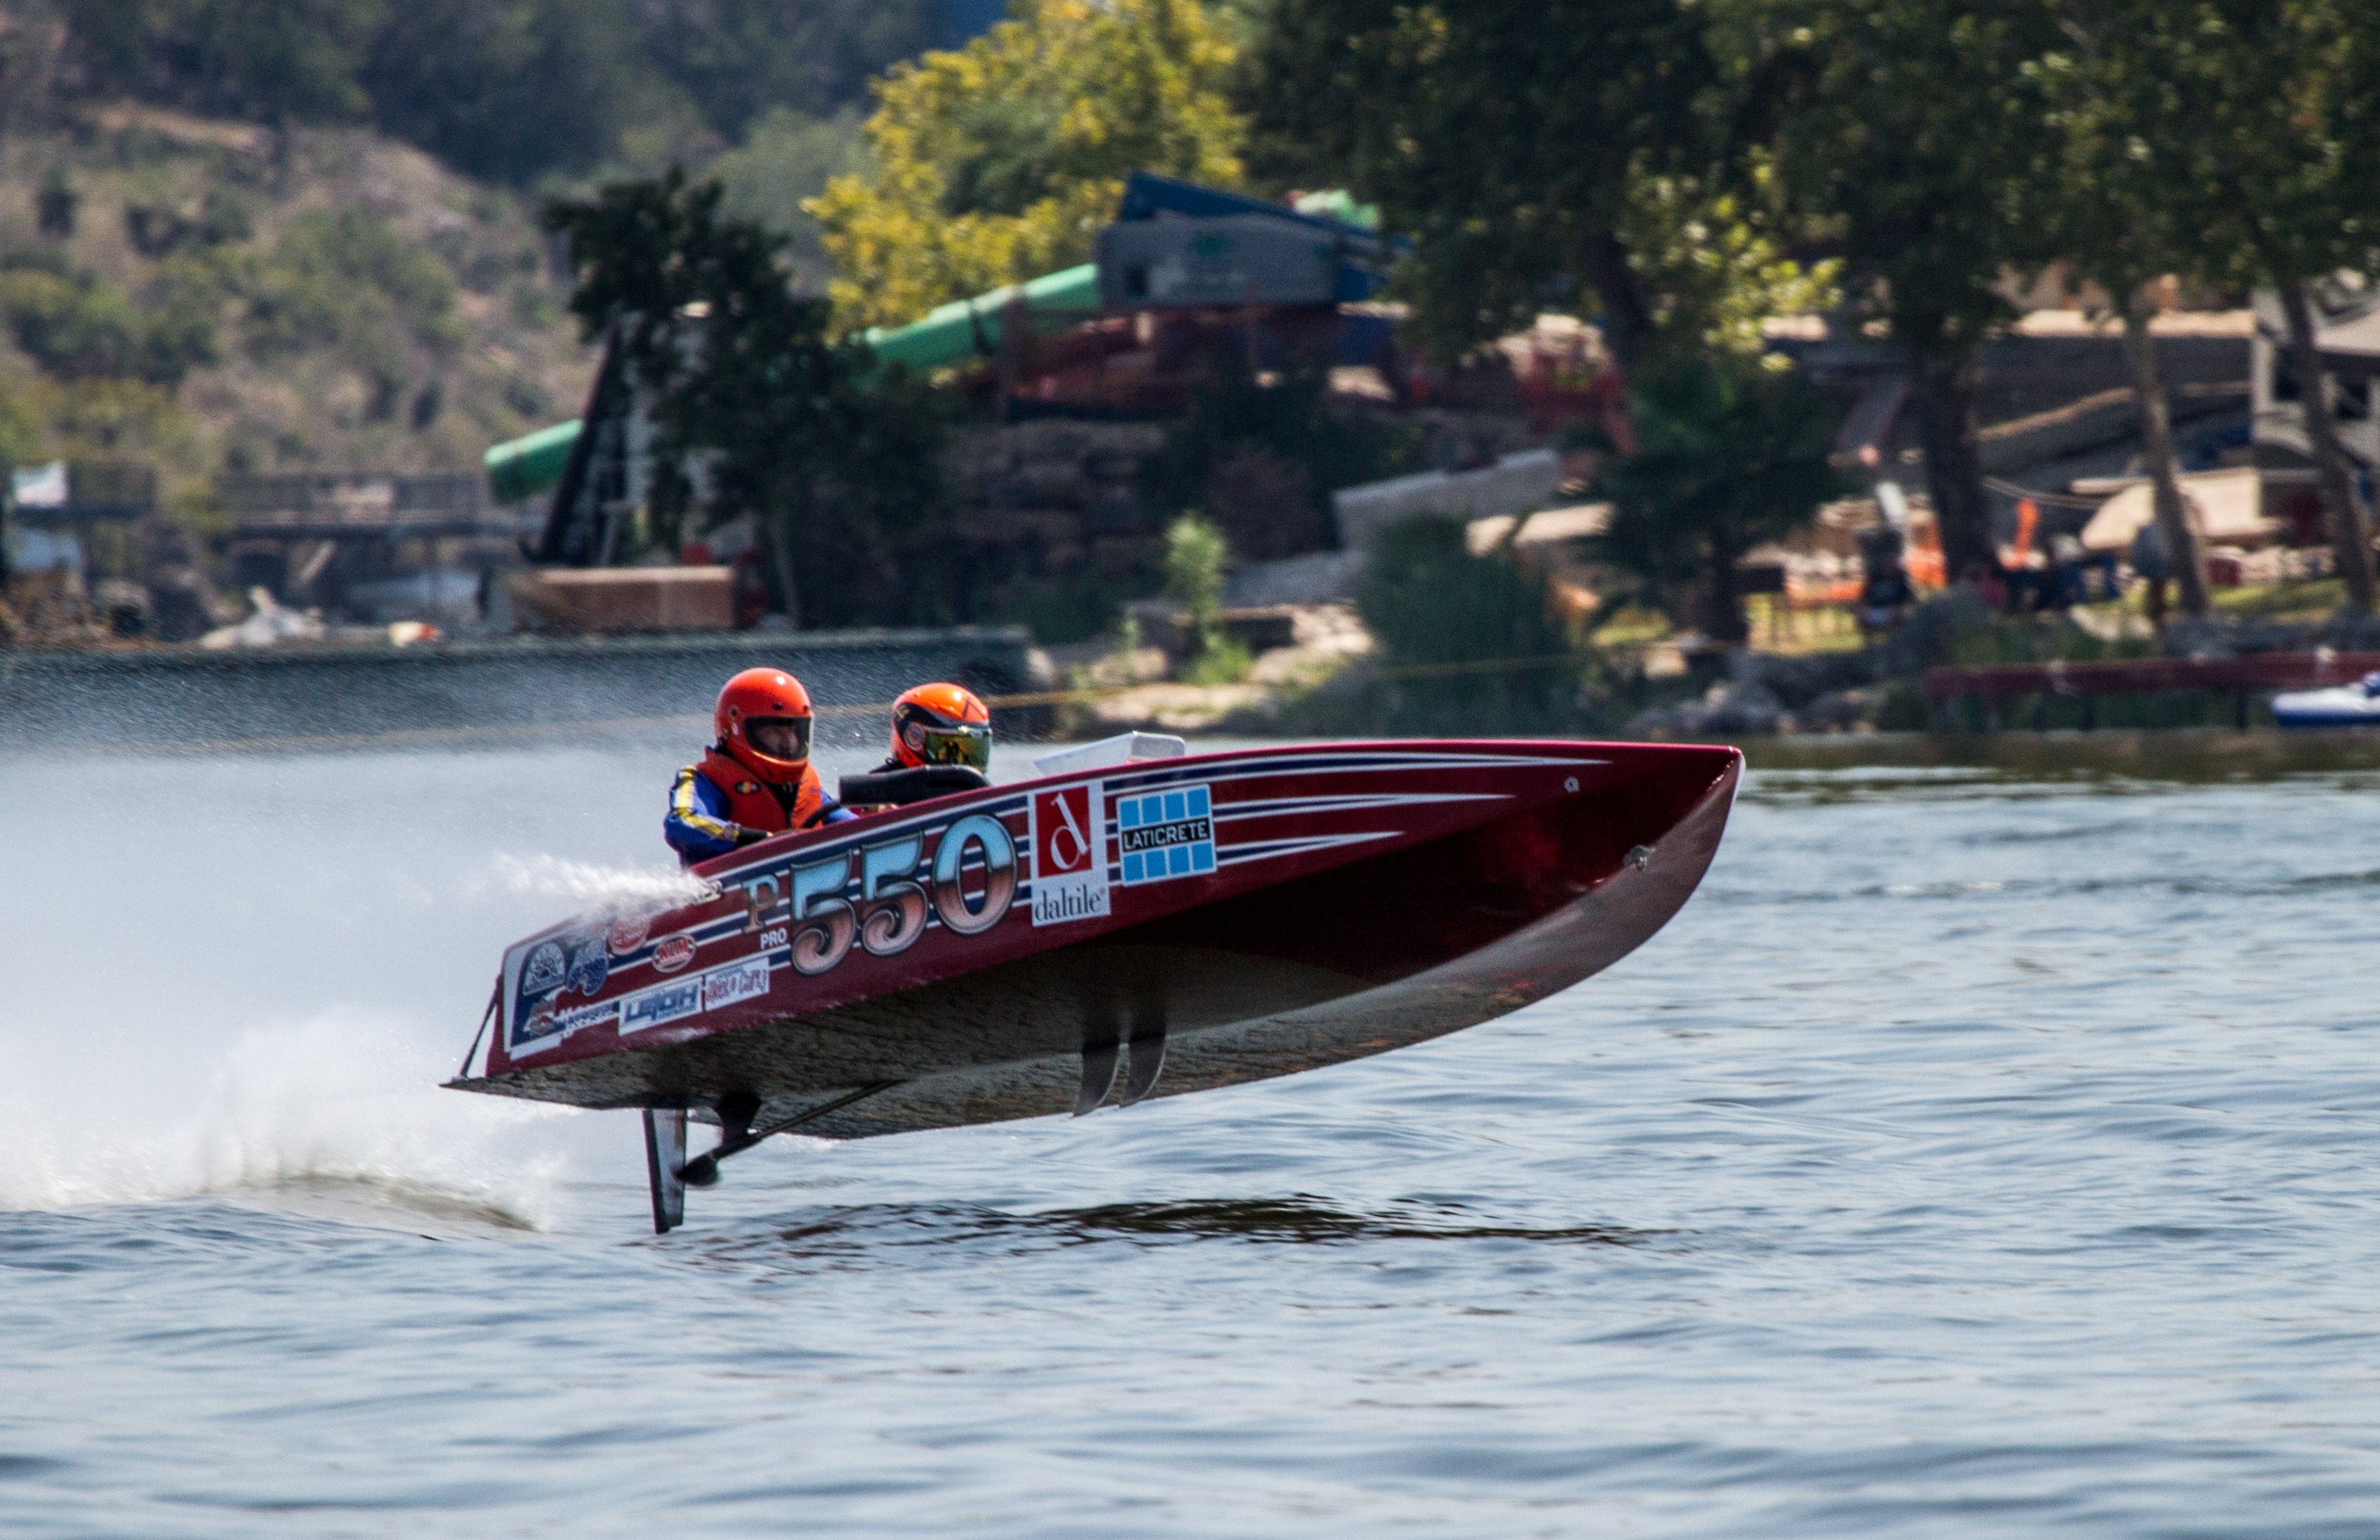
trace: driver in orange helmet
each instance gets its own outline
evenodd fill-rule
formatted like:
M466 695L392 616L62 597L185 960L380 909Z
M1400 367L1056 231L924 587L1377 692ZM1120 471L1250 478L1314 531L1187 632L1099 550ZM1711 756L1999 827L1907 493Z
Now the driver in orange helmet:
M992 737L990 710L976 694L953 683L932 683L913 687L896 699L892 715L891 755L877 773L937 765L958 765L988 774Z
M718 741L698 764L681 769L674 781L664 825L665 839L688 867L777 833L851 819L856 816L827 794L808 758L814 712L802 683L782 670L756 667L738 673L721 690L713 715Z

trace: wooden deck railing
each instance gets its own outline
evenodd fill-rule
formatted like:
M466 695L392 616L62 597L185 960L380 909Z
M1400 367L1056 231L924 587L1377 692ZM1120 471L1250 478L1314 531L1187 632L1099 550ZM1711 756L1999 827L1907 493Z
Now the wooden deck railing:
M2255 654L2223 658L2169 658L1934 668L1924 674L1921 688L1940 717L1952 701L1973 698L1986 702L1986 727L1998 727L1998 702L2013 697L2037 697L2044 703L2056 697L2080 697L2084 703L2084 727L2095 726L2095 697L2111 694L2192 690L2232 694L2238 725L2246 726L2251 697L2257 691L2304 689L2350 683L2380 669L2380 652L2312 652Z

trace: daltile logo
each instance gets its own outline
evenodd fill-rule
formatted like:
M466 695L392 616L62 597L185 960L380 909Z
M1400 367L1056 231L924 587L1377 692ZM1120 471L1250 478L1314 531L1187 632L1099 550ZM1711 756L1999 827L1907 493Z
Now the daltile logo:
M1104 916L1111 912L1104 831L1104 800L1099 782L1035 794L1030 806L1030 835L1033 856L1033 923L1038 926Z

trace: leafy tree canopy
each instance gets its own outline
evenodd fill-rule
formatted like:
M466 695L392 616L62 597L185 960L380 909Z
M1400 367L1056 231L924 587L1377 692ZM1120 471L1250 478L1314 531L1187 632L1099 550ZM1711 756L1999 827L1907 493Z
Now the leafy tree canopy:
M1741 125L1768 147L1789 196L1832 232L1862 297L1910 345L1954 353L1965 351L2011 314L1997 285L2006 273L2054 258L2041 205L2050 138L2041 101L2023 88L2023 64L2051 45L2057 34L2050 6L2030 2L1980 7L1956 0L1716 0L1715 47L1725 61Z
M2013 313L1999 286L2010 272L2035 268L2058 256L2047 198L2053 135L2038 93L2026 89L2023 65L2054 44L2058 33L2052 5L2025 0L1979 6L1961 0L1711 0L1713 51L1723 63L1730 110L1739 139L1762 146L1791 205L1827 232L1843 257L1847 288L1862 310L1883 322L1910 358L1919 432L1948 564L1954 574L1998 564L1979 458L1974 395L1981 344Z
M775 107L819 118L864 99L868 80L894 61L913 56L932 44L941 11L932 0L638 0L638 31L642 50L687 96L710 129L735 139Z
M1641 579L1644 595L1674 613L1693 613L1714 639L1741 643L1749 635L1734 577L1736 563L1752 548L1805 525L1838 485L1828 457L1840 409L1804 381L1729 361L1674 358L1640 376L1630 391L1636 449L1604 470L1599 490L1614 504L1610 524L1596 543L1597 558Z
M835 176L863 172L868 162L857 114L847 110L828 118L809 118L783 106L772 108L747 127L745 144L718 157L705 171L725 189L724 210L736 217L748 218L788 237L788 255L799 286L809 292L823 293L832 275L832 265L820 246L820 228L802 205L820 193Z
M578 280L570 306L589 339L609 333L629 374L649 394L656 479L651 513L660 539L674 547L698 491L686 467L699 466L708 481L708 513L714 520L749 512L759 516L784 606L796 624L880 623L950 618L949 586L925 558L942 509L938 415L899 369L877 372L864 345L830 340L828 306L795 296L782 257L783 240L752 223L722 217L717 183L692 185L675 169L659 180L609 186L590 201L550 204L545 224L569 236Z
M317 121L358 115L370 105L358 74L386 14L384 0L64 0L62 7L84 70L95 89L272 123Z
M56 83L71 92L131 98L283 126L367 119L473 174L523 184L551 172L580 173L623 153L624 134L714 147L739 138L774 108L822 118L857 103L869 76L928 44L940 15L934 0L55 0L67 27L67 67ZM26 73L17 55L0 31L0 92Z
M1415 426L1335 409L1330 405L1328 369L1319 360L1293 358L1269 382L1260 381L1240 348L1225 344L1212 350L1205 379L1194 389L1188 412L1167 427L1163 443L1141 462L1140 489L1152 506L1168 513L1199 509L1219 526L1244 559L1268 560L1328 546L1330 494L1339 489L1421 469L1421 431ZM1253 455L1277 467L1275 496L1252 503L1233 497L1230 473Z
M2380 249L2380 188L2372 171L2380 152L2380 39L2370 6L2349 0L2189 0L2163 6L2097 0L2103 25L2140 30L2129 42L2169 75L2168 100L2193 127L2195 157L2185 163L2199 198L2197 212L2228 216L2208 240L2235 284L2307 282L2342 269L2369 270Z
M2269 286L2278 295L2288 333L2287 353L2306 401L2322 397L2312 288L2342 269L2370 273L2380 261L2380 190L2371 171L2380 152L2380 43L2368 6L2332 0L2067 0L2062 16L2065 48L2047 54L2034 75L2064 108L2069 137L2110 202L2156 204L2139 223L2132 261L2165 250L2183 253L2188 269L2216 273L2240 286ZM2330 414L2314 409L2302 419L2331 515L2333 549L2351 608L2372 610L2376 590L2355 479ZM2102 256L2119 254L2101 223L2082 218L2073 233L2097 241ZM2163 193L2143 191L2142 178L2153 164ZM2125 155L2107 153L2120 132Z
M1790 253L1784 232L1791 226L1772 168L1755 151L1733 175L1714 178L1639 172L1616 230L1647 304L1657 352L1706 351L1779 368L1786 360L1767 352L1767 321L1833 309L1840 301L1843 263L1840 258L1805 259Z
M1111 219L1125 176L1143 168L1225 187L1238 183L1242 123L1223 94L1233 53L1196 0L1017 0L1012 18L957 52L937 52L894 68L877 88L879 107L865 127L876 164L872 175L838 176L810 206L842 275L832 290L839 315L850 325L906 323L938 305L1088 260L1098 229Z
M547 170L582 170L609 154L634 112L650 108L658 87L637 59L637 31L621 0L414 0L393 9L372 47L361 78L380 126L473 175L510 181L527 180Z
M1254 90L1262 143L1296 143L1361 199L1380 203L1385 224L1416 242L1402 280L1435 350L1446 354L1591 296L1614 352L1627 367L1651 347L1658 321L1622 232L1689 186L1676 181L1648 203L1640 194L1646 176L1708 177L1713 138L1700 109L1718 75L1701 6L1682 0L1467 0L1462 5L1377 0L1281 0L1268 18Z

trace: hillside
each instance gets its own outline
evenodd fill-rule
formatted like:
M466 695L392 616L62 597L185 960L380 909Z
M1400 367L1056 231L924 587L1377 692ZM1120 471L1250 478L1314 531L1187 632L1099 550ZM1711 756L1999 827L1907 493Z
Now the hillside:
M297 129L282 140L252 125L115 103L81 110L63 127L0 140L0 433L19 464L62 455L147 460L159 467L170 500L186 504L209 473L470 467L487 445L576 411L588 387L593 359L577 341L528 198L454 174L426 153L364 128Z

